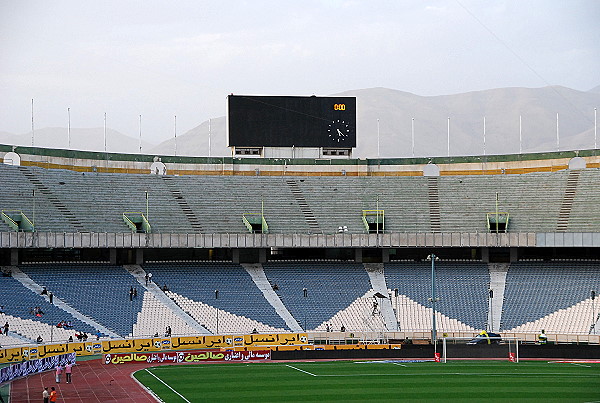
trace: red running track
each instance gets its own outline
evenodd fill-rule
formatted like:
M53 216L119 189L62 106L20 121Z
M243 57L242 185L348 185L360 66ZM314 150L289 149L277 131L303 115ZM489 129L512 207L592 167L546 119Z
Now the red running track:
M103 365L101 360L80 361L73 367L72 384L66 384L64 373L60 384L56 384L54 371L49 371L42 374L34 375L21 379L12 382L10 396L12 403L43 402L42 393L45 386L50 390L53 385L59 394L57 402L77 403L82 402L125 402L140 403L145 402L156 403L156 399L131 376L133 372L156 364Z

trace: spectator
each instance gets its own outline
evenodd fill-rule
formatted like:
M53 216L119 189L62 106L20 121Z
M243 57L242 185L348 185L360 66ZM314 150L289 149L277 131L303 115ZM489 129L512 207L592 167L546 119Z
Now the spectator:
M4 314L5 313L4 306L2 305L0 305L0 314Z
M50 402L56 402L57 400L58 395L56 389L55 391L55 387L51 387L50 398Z
M71 343L73 342L73 337L71 336L69 336L68 342Z
M7 335L8 335L9 329L9 324L7 321L4 325L4 334Z
M43 342L43 337L42 339L41 335L38 335L37 339L36 340L37 343L40 344Z
M42 290L40 295L48 295L48 292L45 286L44 288L43 286L43 290Z
M547 343L547 336L544 329L542 329L540 334L538 336L538 340L539 344L544 345L548 344Z

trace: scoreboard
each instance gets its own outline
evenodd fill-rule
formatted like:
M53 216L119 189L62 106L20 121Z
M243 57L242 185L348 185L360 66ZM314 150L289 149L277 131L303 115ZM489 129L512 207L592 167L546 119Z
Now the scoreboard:
M227 103L228 109L228 146L233 147L321 147L350 148L356 147L356 97L331 97L257 96L229 95Z

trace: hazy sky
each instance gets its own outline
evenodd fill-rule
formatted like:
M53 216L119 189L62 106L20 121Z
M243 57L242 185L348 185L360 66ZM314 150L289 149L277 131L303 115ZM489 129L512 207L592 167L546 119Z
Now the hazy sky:
M600 84L600 0L437 1L433 0L355 1L350 0L260 1L131 1L117 0L90 1L0 0L0 130L20 134L31 131L31 98L35 99L35 128L66 126L70 106L72 127L102 127L105 111L109 127L137 138L141 113L143 139L156 143L173 136L173 115L177 115L177 134L182 134L210 117L224 116L226 94L326 95L353 89L384 87L425 95L439 95L502 87L560 85L586 91Z

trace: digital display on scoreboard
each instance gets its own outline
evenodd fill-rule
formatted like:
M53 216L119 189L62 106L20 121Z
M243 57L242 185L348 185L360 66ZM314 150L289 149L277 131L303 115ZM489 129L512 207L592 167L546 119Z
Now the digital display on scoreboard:
M258 96L228 95L228 142L230 147L336 147L351 148L356 147L356 97L328 97Z

